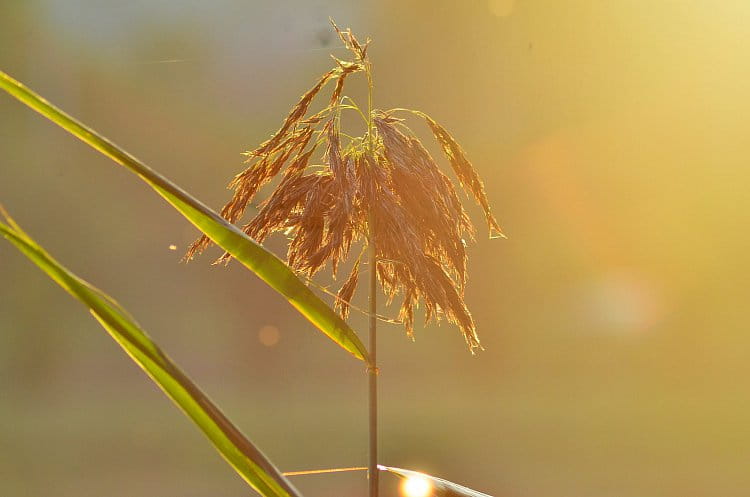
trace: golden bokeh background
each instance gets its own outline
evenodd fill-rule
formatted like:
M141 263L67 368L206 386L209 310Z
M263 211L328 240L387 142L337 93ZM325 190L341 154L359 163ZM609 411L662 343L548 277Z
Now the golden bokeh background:
M471 248L468 296L486 351L472 358L455 328L445 325L418 329L416 342L407 341L400 327L384 325L381 334L381 457L384 464L427 472L500 497L652 497L745 496L750 485L749 311L748 156L745 138L750 128L750 2L646 1L621 2L496 0L469 2L417 1L164 1L14 0L0 2L0 68L118 143L210 205L218 207L227 199L226 181L242 167L240 154L272 133L293 102L330 66L329 52L344 56L329 28L328 17L371 38L378 107L408 106L427 112L451 130L474 161L508 240L479 239ZM178 261L197 231L131 175L3 94L0 99L0 202L60 261L118 299L282 470L363 465L366 460L366 377L363 366L330 343L239 264L223 269L209 266L210 256L186 266ZM0 248L0 495L239 496L249 492L197 431L130 362L83 309L4 242ZM305 496L366 495L363 474L348 474L296 478ZM384 475L384 496L397 494L397 482ZM364 331L366 318L354 315L352 325ZM282 254L282 239L268 245Z

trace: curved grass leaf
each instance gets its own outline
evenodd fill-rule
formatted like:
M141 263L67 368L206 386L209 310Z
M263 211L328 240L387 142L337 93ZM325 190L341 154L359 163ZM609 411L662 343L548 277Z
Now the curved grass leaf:
M305 317L332 340L359 359L369 361L367 350L355 332L322 300L315 295L293 272L284 262L261 246L204 204L158 173L107 139L57 108L13 78L0 71L0 87L17 99L94 148L134 173L149 185L214 242L233 256L270 286L282 295Z
M492 497L487 494L465 487L449 481L419 472L398 468L379 465L378 468L382 471L389 472L396 475L401 478L423 478L428 480L432 486L432 492L429 497Z
M81 279L61 265L33 240L0 208L8 223L0 222L0 233L65 290L88 307L91 313L125 351L204 433L220 453L249 484L265 497L302 497L299 493L262 453L225 417L219 409L160 349L128 314L110 297Z

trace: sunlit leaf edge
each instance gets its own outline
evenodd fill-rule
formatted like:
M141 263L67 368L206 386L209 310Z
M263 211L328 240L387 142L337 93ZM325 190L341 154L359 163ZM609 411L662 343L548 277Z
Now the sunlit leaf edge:
M194 225L289 301L300 313L337 344L359 359L368 362L369 358L366 348L353 329L307 286L284 262L261 246L204 204L109 140L62 111L28 88L0 70L0 87L17 99L103 154L124 166L148 184Z

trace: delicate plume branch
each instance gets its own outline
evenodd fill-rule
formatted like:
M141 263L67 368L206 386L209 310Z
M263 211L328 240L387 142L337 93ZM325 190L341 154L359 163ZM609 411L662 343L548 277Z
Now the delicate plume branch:
M235 194L222 210L222 215L231 222L238 222L260 189L278 175L281 179L273 192L260 204L258 213L242 227L244 231L260 243L275 232L284 232L289 238L287 261L293 269L310 277L329 264L335 277L341 263L347 259L353 246L360 243L366 248L370 232L376 241L377 277L389 303L400 296L399 318L409 336L413 335L415 312L420 303L425 307L426 321L443 318L458 326L472 352L480 346L474 321L463 299L467 273L466 239L474 240L474 228L451 181L398 113L406 110L425 120L461 185L482 207L491 235L503 236L500 227L491 211L483 183L462 148L446 129L424 113L407 109L374 110L368 115L343 93L348 76L365 71L369 79L368 41L362 45L349 29L341 31L334 23L334 28L353 58L350 62L334 58L335 67L323 75L293 107L277 132L255 149L246 153L248 166L229 183ZM336 308L345 319L359 281L361 253L338 293ZM353 137L341 131L340 114L350 110L358 112L368 122L368 130L363 136ZM326 106L314 113L308 112L314 99L333 80L335 84ZM201 236L190 248L185 257L190 259L210 245L210 239ZM216 262L227 262L232 256L225 254Z

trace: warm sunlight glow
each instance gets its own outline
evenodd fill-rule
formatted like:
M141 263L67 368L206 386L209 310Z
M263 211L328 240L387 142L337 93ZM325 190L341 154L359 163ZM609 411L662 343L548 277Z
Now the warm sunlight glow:
M400 487L401 495L404 497L427 497L431 495L432 491L432 484L428 478L421 476L410 476L402 481Z
M514 5L514 0L489 0L488 5L490 10L495 16L500 17L508 17L512 13Z

